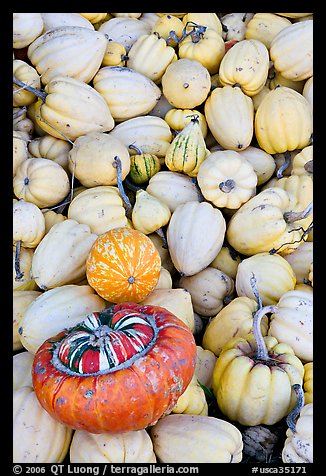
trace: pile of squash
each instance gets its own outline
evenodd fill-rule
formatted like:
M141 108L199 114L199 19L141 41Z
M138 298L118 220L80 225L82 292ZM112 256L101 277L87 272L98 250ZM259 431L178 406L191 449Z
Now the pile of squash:
M156 463L179 463L312 462L313 372L313 13L13 13L13 420L14 462L19 463Z

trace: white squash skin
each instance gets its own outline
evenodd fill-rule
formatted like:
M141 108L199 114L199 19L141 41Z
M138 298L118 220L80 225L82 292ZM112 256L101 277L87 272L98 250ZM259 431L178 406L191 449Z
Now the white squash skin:
M156 458L151 440L146 430L131 431L124 433L113 433L93 434L82 430L78 430L74 433L70 448L70 462L75 463L156 463Z
M60 75L67 76L89 83L92 79L100 67L105 53L107 43L107 39L104 34L93 29L68 25L70 26L60 26L43 34L30 44L28 51L28 57L31 63L42 77L42 82L45 86L53 79Z
M18 332L19 326L20 328L20 323L28 306L39 296L42 294L40 291L32 290L23 290L19 291L13 291L13 351L19 350L23 348Z
M35 354L39 346L48 338L55 335L66 328L72 327L83 320L89 313L102 310L107 307L105 301L99 296L94 291L89 285L64 285L44 292L28 306L20 323L19 333L23 346L32 353Z
M302 291L294 290L283 294L277 305L277 311L272 315L268 334L285 343L292 347L296 355L304 363L313 361L313 294Z
M15 391L13 395L13 436L15 443L13 450L13 463L58 463L62 462L67 454L72 435L72 430L53 419L43 408L40 404L32 387L25 386Z
M32 267L32 274L37 284L41 289L46 290L68 284L73 284L82 278L86 272L86 260L89 252L98 235L92 233L88 225L79 223L75 220L71 219L67 219L54 225L44 237L36 248L33 256Z
M223 244L226 228L226 223L221 211L215 208L207 202L202 202L190 201L176 208L171 217L167 230L167 240L171 258L174 265L177 270L184 275L191 276L199 272L208 266L212 262L219 252Z
M287 438L286 438L282 452L282 459L283 463L313 463L313 403L310 403L303 406L296 424L296 433L293 433L291 429L288 429L286 433Z
M241 433L235 426L228 422L211 416L178 414L168 415L161 419L150 430L154 450L159 462L168 463L223 463L239 463L242 459L242 451L243 445Z
M146 189L147 192L154 196L155 196L167 205L172 213L178 205L183 204L189 201L200 201L199 191L192 179L192 178L182 173L164 170L158 172L150 179Z
M29 248L35 248L41 240L45 234L45 220L42 211L34 204L23 200L13 203L13 235L14 241L21 241L22 246Z
M185 276L180 279L179 283L180 287L187 289L191 294L194 311L205 317L215 316L224 306L225 299L227 298L231 299L234 289L234 282L232 278L216 268L207 266L204 270L191 276Z
M33 387L32 380L32 376L31 371L34 358L33 354L27 351L23 351L13 356L13 391L17 390L22 387L28 386L29 387Z
M217 356L211 351L202 347L203 346L198 345L196 347L196 362L195 373L200 383L208 388L212 388L212 375L213 371L217 358Z

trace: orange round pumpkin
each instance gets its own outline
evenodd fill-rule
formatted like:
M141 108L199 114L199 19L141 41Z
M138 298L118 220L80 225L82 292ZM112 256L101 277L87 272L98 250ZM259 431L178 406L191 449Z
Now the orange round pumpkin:
M159 280L161 265L161 261L160 256L152 241L144 234L137 230L126 227L119 227L111 229L97 238L92 247L88 256L86 264L86 274L89 285L103 298L112 303L119 303L128 301L138 303L145 299L149 293L153 290Z
M181 394L185 391L193 376L196 362L196 345L191 330L176 316L162 307L132 303L121 303L99 312L88 315L86 319L76 326L65 330L44 342L37 351L33 362L32 379L36 395L43 408L54 418L69 427L94 433L123 432L143 429L156 423L159 418L171 412Z

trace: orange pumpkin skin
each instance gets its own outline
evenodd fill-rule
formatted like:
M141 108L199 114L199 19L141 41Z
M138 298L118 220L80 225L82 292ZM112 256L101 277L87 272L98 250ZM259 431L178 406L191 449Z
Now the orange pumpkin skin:
M41 405L52 417L69 427L88 431L92 433L121 432L143 429L156 423L159 418L171 412L181 394L185 391L194 373L196 358L196 344L190 329L178 318L162 307L129 303L113 305L107 310L89 315L94 321L94 316L108 311L115 316L121 312L127 314L127 318L132 319L136 315L146 316L156 330L156 336L147 346L147 351L135 354L129 359L119 364L119 369L102 370L91 374L79 374L64 367L58 356L64 346L64 339L76 335L76 327L66 330L47 340L40 346L33 361L32 376L34 390ZM119 337L119 332L114 331L110 342ZM86 356L81 354L79 362ZM86 358L86 368L89 363Z
M144 234L137 230L125 227L120 227L112 229L98 237L91 249L86 264L86 274L89 285L103 298L112 303L131 302L140 302L146 298L149 293L153 290L157 283L159 278L161 266L161 259L159 254L152 241Z

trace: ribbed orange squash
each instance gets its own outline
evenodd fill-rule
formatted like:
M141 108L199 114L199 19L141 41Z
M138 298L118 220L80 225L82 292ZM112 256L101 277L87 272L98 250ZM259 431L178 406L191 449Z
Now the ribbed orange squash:
M94 288L99 295L108 301L114 303L119 303L127 301L137 303L146 298L149 293L153 290L157 283L159 278L161 266L161 261L160 256L152 241L144 234L137 230L125 227L118 227L112 229L98 237L91 249L86 264L86 274L89 285Z

